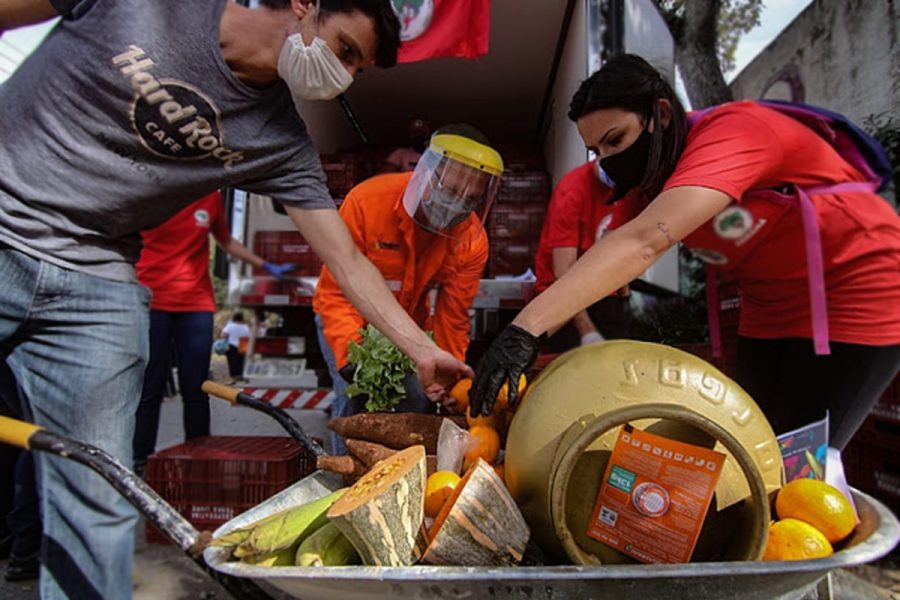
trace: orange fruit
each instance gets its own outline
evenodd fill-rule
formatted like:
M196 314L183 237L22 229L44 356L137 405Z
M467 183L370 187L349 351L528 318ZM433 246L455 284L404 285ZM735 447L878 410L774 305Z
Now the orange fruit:
M476 461L478 457L490 464L495 463L499 455L500 443L499 433L494 428L479 425L469 428L469 441L468 448L464 457L464 469L468 470Z
M776 498L775 506L777 515L780 519L791 518L803 521L811 525L823 533L830 543L834 544L846 538L855 528L857 520L853 507L840 490L823 481L805 478L791 481L780 490Z
M474 427L488 427L494 429L500 429L500 418L503 414L501 412L495 409L490 416L472 416L468 409L466 412L466 418L467 424L470 430Z
M424 511L426 516L433 518L437 516L447 499L450 498L460 481L459 475L451 471L437 471L427 478L425 490L424 503Z
M498 393L495 408L495 410L505 410L509 407L508 392L509 389L508 382L504 382ZM523 373L519 379L517 390L517 403L522 399L522 395L527 385L527 378Z
M833 554L833 548L823 533L808 523L792 518L785 518L774 523L770 526L763 560L801 560L826 557Z
M455 412L464 413L468 413L469 401L469 392L472 386L473 380L469 378L464 378L457 381L450 392L450 397L454 399L456 403L451 407Z

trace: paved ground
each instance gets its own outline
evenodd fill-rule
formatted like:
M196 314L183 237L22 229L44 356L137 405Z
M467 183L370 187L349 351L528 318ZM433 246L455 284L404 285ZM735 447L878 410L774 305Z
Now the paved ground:
M134 587L134 600L208 600L229 598L228 594L214 582L190 559L172 545L148 544L145 539L143 522L136 531ZM900 600L900 550L895 550L893 554L876 565L834 572L832 581L833 597L839 600ZM241 407L234 407L224 402L213 401L211 427L214 435L285 435L284 431L269 417L252 410ZM182 442L181 415L181 403L177 398L168 400L163 405L158 449L162 449ZM36 582L12 584L0 579L0 600L39 600ZM325 414L318 411L290 411L309 434L326 439ZM5 571L7 561L0 561L0 573ZM283 598L280 594L273 592L274 598Z

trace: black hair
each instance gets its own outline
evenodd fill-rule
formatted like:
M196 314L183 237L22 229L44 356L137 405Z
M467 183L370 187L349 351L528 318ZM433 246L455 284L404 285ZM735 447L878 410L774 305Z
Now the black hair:
M400 22L392 7L391 0L319 0L321 13L320 17L324 19L331 14L338 13L352 13L357 11L372 19L377 39L377 45L375 55L375 64L380 67L387 68L396 65L398 51L400 44ZM291 0L259 0L259 5L275 10L290 9Z
M455 135L468 138L488 147L492 147L490 140L480 130L469 124L465 123L456 123L440 127L433 135Z
M651 139L648 164L642 180L639 186L648 199L652 200L661 190L666 181L673 172L681 155L688 129L685 111L673 88L654 67L641 57L630 54L620 54L611 58L596 72L582 82L571 101L568 115L571 121L576 121L590 113L604 108L618 108L641 115L645 126L655 123ZM668 127L661 127L660 99L667 99L671 106L671 117Z
M232 321L234 322L244 322L244 316L242 312L237 312L233 314Z

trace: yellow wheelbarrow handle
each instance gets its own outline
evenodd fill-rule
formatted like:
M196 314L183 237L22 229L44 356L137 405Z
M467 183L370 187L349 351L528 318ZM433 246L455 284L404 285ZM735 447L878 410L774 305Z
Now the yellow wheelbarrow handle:
M0 416L0 443L4 443L25 449L29 449L29 440L34 433L41 430L41 427L12 418Z

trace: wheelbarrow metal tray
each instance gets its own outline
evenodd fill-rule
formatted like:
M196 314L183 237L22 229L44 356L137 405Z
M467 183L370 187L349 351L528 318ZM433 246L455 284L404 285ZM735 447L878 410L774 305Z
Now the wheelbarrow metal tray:
M238 577L259 579L294 597L306 600L370 600L384 598L446 599L519 598L532 600L613 598L617 600L656 598L662 599L801 600L832 570L871 562L887 554L900 541L900 526L895 516L878 501L854 489L854 497L862 522L840 551L828 558L787 562L719 562L680 564L517 567L447 567L425 566L403 567L262 567L227 561L226 553L220 548L207 548L204 558L213 569ZM284 507L289 498L314 498L339 485L337 481L317 473L302 480L287 490L222 526L215 535L252 522Z

